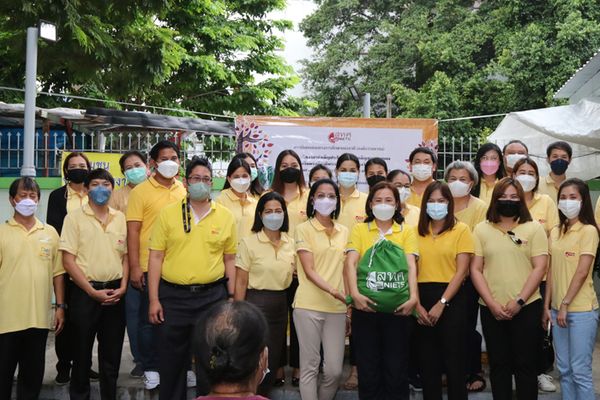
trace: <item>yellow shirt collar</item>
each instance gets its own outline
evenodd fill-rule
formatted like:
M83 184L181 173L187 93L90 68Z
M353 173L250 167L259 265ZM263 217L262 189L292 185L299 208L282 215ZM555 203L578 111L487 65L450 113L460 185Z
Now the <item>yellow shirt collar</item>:
M44 225L41 221L36 218L35 219L35 224L30 231L26 231L28 230L21 224L17 222L14 218L15 217L11 217L11 218L7 220L8 225L20 228L26 232L30 233L34 231L44 229Z
M310 220L309 220L312 226L318 231L325 231L327 228L322 225L316 218L310 218ZM337 232L341 231L340 230L340 226L334 220L334 230Z
M70 187L71 186L67 184L67 198L71 198L74 196L76 196L82 198L86 196L86 193L81 194L80 192L76 191Z
M272 244L271 240L267 237L263 230L262 230L257 233L258 239L261 242L266 243L270 243ZM285 243L289 242L288 236L283 232L281 232L281 235L280 240Z
M391 226L391 231L394 233L401 232L403 228L402 227L401 225L394 221L392 227ZM368 229L371 231L377 230L378 231L379 229L375 221L372 221L368 223Z
M162 185L155 179L154 175L148 178L148 180L152 185L153 187L157 188L161 188L173 191L177 189L179 181L177 179L173 178L173 184L168 188Z

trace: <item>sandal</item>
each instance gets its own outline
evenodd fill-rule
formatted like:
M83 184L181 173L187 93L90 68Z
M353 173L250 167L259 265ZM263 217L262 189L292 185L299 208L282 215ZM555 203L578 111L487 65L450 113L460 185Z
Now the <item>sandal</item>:
M358 378L357 374L353 372L350 375L346 381L343 386L345 390L356 390L358 387Z
M467 388L468 392L481 392L485 390L487 386L486 380L480 375L478 374L470 374L467 379ZM481 383L481 386L478 388L473 388L473 385L477 383Z

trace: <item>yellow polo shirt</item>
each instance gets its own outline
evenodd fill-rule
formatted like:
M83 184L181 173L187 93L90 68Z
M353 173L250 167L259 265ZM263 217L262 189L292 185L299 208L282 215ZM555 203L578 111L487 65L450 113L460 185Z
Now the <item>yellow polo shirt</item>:
M366 200L368 195L355 189L351 195L345 199L341 199L341 209L337 221L339 223L346 227L350 232L357 223L363 222L366 217L365 210Z
M355 251L359 253L361 257L380 239L381 234L375 222L357 224L353 229L346 247L346 251ZM405 254L410 254L419 255L417 232L415 228L406 224L401 225L394 222L391 229L384 234L384 237L401 247Z
M489 205L482 200L471 195L467 208L464 209L455 213L456 220L465 223L472 231L477 224L486 220L486 215Z
M531 204L529 207L529 211L533 220L537 221L542 224L547 234L549 234L552 229L559 224L558 210L556 205L548 195L537 193L535 193Z
M486 280L492 295L495 300L504 305L510 300L517 297L533 269L531 261L532 257L548 254L548 241L543 226L536 221L532 221L517 225L512 231L518 239L522 239L522 244L518 245L511 240L510 236L492 223L486 221L478 224L473 231L475 248L475 255L484 258L483 276ZM536 290L529 299L524 299L527 304L541 298L539 290ZM485 305L482 299L479 304Z
M594 214L596 222L599 223L600 221L600 197L599 197L596 203L595 208Z
M213 282L225 276L224 254L235 254L237 249L237 228L233 214L224 206L213 201L209 213L196 224L192 209L191 222L192 226L189 234L184 231L182 208L182 202L180 201L169 205L162 210L155 224L150 241L150 249L154 250L163 251L165 255L162 267L162 278L169 282L182 285L205 284Z
M480 199L485 202L488 207L490 203L493 191L497 182L497 180L495 181L493 185L489 185L486 181L482 179L481 181L479 199Z
M555 204L557 204L558 190L559 189L555 186L555 182L550 175L540 178L537 192L541 194L546 194L552 199Z
M419 226L418 225L419 220L420 216L420 208L412 205L410 204L405 204L403 209L402 210L401 214L402 214L404 218L404 222L408 225L415 227Z
M125 186L113 192L109 201L109 206L116 210L117 210L125 214L127 211L128 202L130 194L133 189L130 185L125 185Z
M65 251L76 256L76 263L85 275L88 281L106 282L122 278L123 270L122 260L127 252L127 245L126 241L127 231L125 216L119 211L109 208L109 215L106 225L99 221L90 206L86 205L66 215L61 235L59 250Z
M419 248L418 273L418 283L425 283L433 282L440 283L449 283L453 278L457 270L457 266L456 259L458 255L463 253L474 254L474 245L473 238L470 227L466 224L462 222L457 222L453 228L444 232L439 235L433 235L431 232L425 237L417 235Z
M51 329L51 306L53 287L52 278L64 273L58 254L58 248L59 236L54 228L37 220L33 228L28 231L12 218L5 223L0 225L0 334L25 330L30 328Z
M137 186L131 191L126 214L128 222L133 221L141 222L139 260L142 271L146 272L148 263L150 236L152 232L154 222L163 208L170 204L181 201L187 194L186 190L181 182L177 180L168 188L159 184L154 177L150 177L145 181Z
M238 230L238 241L252 234L251 228L254 222L257 201L254 197L249 195L244 199L238 197L233 191L234 190L230 188L222 191L217 198L216 202L224 206L232 212L234 216Z
M69 213L75 210L80 208L84 205L88 203L88 198L87 194L82 194L72 189L67 183L67 201L66 205L67 213Z
M273 244L262 230L249 236L241 240L239 246L236 256L236 266L249 273L248 289L267 290L271 290L278 291L287 289L290 285L295 267L295 247L293 239L286 234L282 232L280 241L278 245Z
M348 229L340 224L334 222L334 231L331 236L327 234L326 228L321 225L317 219L312 218L297 226L295 233L295 241L296 251L305 250L312 253L315 272L333 287L340 291L344 291L343 273L345 254L345 249L348 239ZM307 278L302 266L297 267L299 284L294 301L293 307L316 311L334 313L345 313L346 305L318 287Z
M423 194L419 194L415 192L412 186L410 187L411 193L411 194L406 201L406 204L409 204L414 206L418 208L422 207L421 206Z
M550 242L552 284L552 308L558 310L567 292L576 271L581 255L591 255L595 257L599 241L598 232L594 226L576 222L564 235L558 226L551 231ZM587 277L576 296L572 299L568 308L568 312L585 312L594 310L598 308L598 302L593 283L593 264L589 269Z

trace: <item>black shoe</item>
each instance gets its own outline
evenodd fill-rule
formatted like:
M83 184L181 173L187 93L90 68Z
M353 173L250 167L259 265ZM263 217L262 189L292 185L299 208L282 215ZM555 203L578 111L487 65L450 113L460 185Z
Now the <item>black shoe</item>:
M129 374L131 378L142 378L144 375L144 371L140 364L136 364Z
M285 385L285 379L283 378L276 378L274 381L273 386L276 387L281 387Z
M91 382L95 382L99 381L99 376L98 372L97 372L92 369L90 369L89 373L89 377Z
M54 381L54 383L58 386L63 386L69 383L70 381L70 372L68 371L59 371Z

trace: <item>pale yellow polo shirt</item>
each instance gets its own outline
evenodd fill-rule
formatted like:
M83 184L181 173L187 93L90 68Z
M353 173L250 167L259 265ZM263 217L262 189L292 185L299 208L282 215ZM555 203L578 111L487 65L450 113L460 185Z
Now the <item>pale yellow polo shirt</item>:
M453 278L457 270L457 264L456 259L458 255L463 253L474 254L474 245L473 238L470 227L466 224L462 222L457 222L453 228L435 236L431 232L426 236L417 235L419 248L418 271L417 277L419 283L449 283Z
M183 223L182 202L178 201L165 207L161 212L154 226L150 241L150 249L165 252L161 278L171 283L183 285L206 284L216 281L225 276L224 254L235 254L237 249L237 228L233 214L224 206L213 201L209 213L196 224L192 209L191 222L191 229L189 233L185 232Z
M600 223L600 197L599 197L596 203L594 213L595 219L597 224Z
M366 200L368 195L355 189L351 195L345 199L341 199L341 209L337 221L339 223L346 227L350 232L357 223L363 222L366 217L365 210Z
M493 185L489 185L486 181L482 179L481 181L480 188L479 199L480 199L485 202L488 207L490 203L493 191L497 182L497 180L495 181Z
M187 192L182 183L177 180L168 188L159 184L154 177L150 177L145 181L135 187L130 193L126 216L128 221L136 221L142 223L140 235L139 261L142 271L147 272L150 238L154 222L163 208L172 203L179 202L186 197Z
M541 194L546 194L552 199L555 204L557 204L558 190L559 189L555 186L555 182L550 175L546 175L548 176L542 177L539 180L538 188L537 192Z
M548 195L537 193L535 193L531 204L529 207L529 211L533 220L537 221L544 226L546 233L549 234L552 229L559 224L558 210L556 205Z
M474 229L477 224L486 220L486 216L489 205L482 200L476 197L471 196L468 204L466 208L457 212L454 214L457 220L464 223L472 230Z
M45 329L51 329L51 306L53 287L53 277L64 274L58 253L59 236L54 228L37 220L33 228L28 231L12 218L5 223L0 225L0 334L25 330L30 328Z
M127 210L128 202L130 194L133 189L130 185L125 185L125 186L113 192L109 201L109 206L116 210L126 214Z
M217 198L216 202L224 206L232 212L234 216L238 230L238 241L252 234L251 228L254 222L257 201L253 196L249 195L244 199L238 197L233 191L234 190L230 188L222 191Z
M295 247L293 239L282 231L279 245L274 245L262 230L241 240L236 255L236 266L249 273L248 289L281 291L286 289L290 286L295 266Z
M109 207L109 216L106 225L98 220L89 204L68 214L65 218L60 240L59 249L74 255L76 263L89 281L106 282L121 279L123 274L123 266L122 261L127 252L126 238L127 234L127 228L124 214Z
M578 222L564 233L557 226L552 230L550 238L551 269L552 281L552 308L556 310L560 309L561 303L566 295L579 263L580 255L590 255L595 257L599 241L598 230L593 226ZM585 312L594 310L598 308L598 302L593 283L593 263L589 270L587 277L576 296L572 299L568 308L568 312Z
M348 239L348 229L340 224L334 221L334 230L331 236L327 234L326 229L314 217L297 226L295 233L295 241L296 251L305 250L312 253L315 272L337 290L344 292L343 272L346 246ZM302 266L297 267L299 284L294 301L293 307L315 311L334 313L345 313L346 305L318 287L307 278Z
M408 225L415 227L419 226L418 225L419 220L420 216L420 208L412 205L410 204L405 204L402 210L401 214L402 214L404 218L404 222Z
M409 204L419 208L421 207L422 199L423 195L421 194L416 193L416 190L415 192L412 186L410 188L411 194L406 201L406 204Z
M548 243L547 236L542 225L535 221L531 221L518 225L512 230L517 238L522 240L522 245L515 244L508 234L489 221L478 223L473 232L476 256L484 257L483 274L494 299L504 305L510 300L515 299L520 293L533 268L531 261L532 257L548 254ZM537 288L529 299L523 299L528 304L541 298L539 291ZM486 305L481 298L479 304Z
M66 193L67 198L66 209L68 214L73 211L80 208L84 205L88 203L88 194L82 194L72 189L67 183L67 195Z

